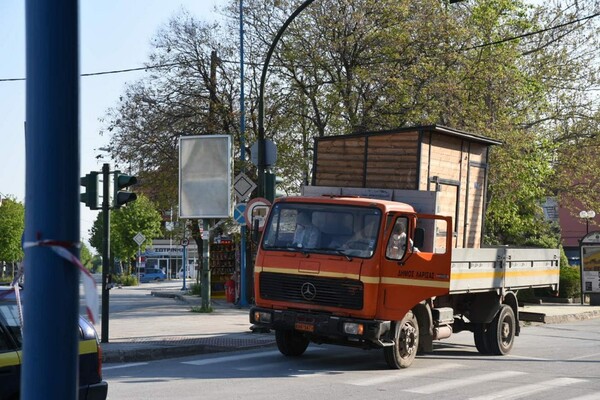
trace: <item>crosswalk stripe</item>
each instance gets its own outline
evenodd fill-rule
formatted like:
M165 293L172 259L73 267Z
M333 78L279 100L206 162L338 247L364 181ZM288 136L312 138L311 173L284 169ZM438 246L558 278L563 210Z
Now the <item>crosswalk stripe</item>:
M469 400L493 400L498 399L507 400L523 398L527 398L533 394L554 389L558 387L566 386L581 382L585 382L585 380L572 378L559 378L534 384L525 385L521 385L494 393L472 398Z
M248 359L257 358L270 357L281 353L278 351L269 351L265 352L246 354L240 354L229 356L218 357L214 358L202 359L182 362L182 364L186 364L200 366L208 365L213 364L234 361L238 361Z
M257 358L269 357L275 355L282 355L277 349L272 351L268 351L257 353L243 354L239 354L228 356L217 357L213 358L201 359L190 361L185 361L181 364L187 364L192 365L201 366L225 362L244 360L248 359ZM319 347L314 347L308 349L306 353L325 350Z
M404 369L393 374L388 374L381 376L380 375L370 378L357 380L345 383L357 386L366 386L377 385L407 378L416 377L422 375L428 375L450 369L456 369L462 366L458 364L442 364L437 366L419 369Z
M127 368L140 366L149 364L147 363L149 362L141 362L137 363L133 363L123 364L111 366L107 366L103 365L102 370L103 371L105 371L115 369Z
M406 391L415 393L426 394L430 394L466 386L467 385L480 383L495 380L503 379L525 374L525 372L515 371L501 371L487 374L479 375L468 377L454 379L442 382L435 383L420 387L410 389L406 389Z

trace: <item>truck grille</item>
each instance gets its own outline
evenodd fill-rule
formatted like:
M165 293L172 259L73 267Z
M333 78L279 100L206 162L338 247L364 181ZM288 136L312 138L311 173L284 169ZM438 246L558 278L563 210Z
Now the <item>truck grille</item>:
M293 275L265 272L261 272L260 277L259 291L262 298L275 301L285 301L295 303L300 303L336 307L350 309L362 309L364 292L362 282L354 280L317 277L304 275Z

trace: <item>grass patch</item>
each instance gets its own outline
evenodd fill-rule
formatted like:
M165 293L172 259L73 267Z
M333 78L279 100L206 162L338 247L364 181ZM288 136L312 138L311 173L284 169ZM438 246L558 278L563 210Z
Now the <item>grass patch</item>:
M200 306L194 306L192 307L191 307L190 311L196 313L211 313L215 310L210 306L206 307Z

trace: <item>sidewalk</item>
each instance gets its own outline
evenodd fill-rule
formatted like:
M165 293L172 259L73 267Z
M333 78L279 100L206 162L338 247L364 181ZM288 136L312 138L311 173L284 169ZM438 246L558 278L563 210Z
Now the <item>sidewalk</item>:
M126 313L121 313L111 317L109 325L109 343L102 343L103 362L135 362L174 357L249 349L276 345L273 333L253 333L250 329L248 314L249 308L240 308L221 300L212 300L213 313L192 312L190 308L202 305L199 296L188 295L176 290L152 290L152 296L165 298L165 302L158 309L144 308ZM562 304L545 303L541 304L527 304L519 309L521 321L553 324L600 317L600 306L594 306L575 304ZM99 337L101 332L99 323L96 327Z
M134 362L182 356L249 349L275 345L274 333L253 333L250 329L249 316L249 308L240 308L219 299L212 301L213 312L209 313L191 312L192 307L200 307L201 299L197 296L186 295L179 291L158 290L151 292L152 296L165 298L166 305L157 310L146 308L121 315L111 316L109 320L109 343L101 343L104 363L119 362ZM101 326L97 323L96 329L100 338Z

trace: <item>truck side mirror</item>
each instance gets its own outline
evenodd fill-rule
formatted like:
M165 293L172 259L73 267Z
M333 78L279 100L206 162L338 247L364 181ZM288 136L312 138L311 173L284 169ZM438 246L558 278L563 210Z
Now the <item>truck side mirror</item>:
M414 234L414 247L421 248L423 247L424 241L425 233L423 228L416 228Z

